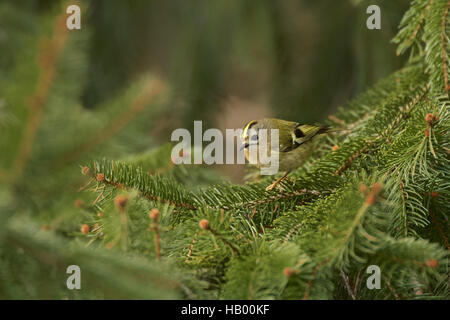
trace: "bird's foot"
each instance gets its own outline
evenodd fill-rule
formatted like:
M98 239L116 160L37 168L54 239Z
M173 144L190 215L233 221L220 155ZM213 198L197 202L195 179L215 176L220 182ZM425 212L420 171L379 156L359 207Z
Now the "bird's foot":
M267 188L266 186L266 191L269 191L275 188L282 190L282 187L278 185L279 183L285 179L286 179L287 175L288 175L289 171L288 171L280 178L276 180L270 185Z
M267 186L265 190L267 191L271 191L272 189L276 187L277 184L275 183L270 184L269 186Z
M268 191L270 191L274 189L274 188L278 190L282 190L282 186L280 185L279 184L280 181L278 180L276 181L268 186L267 186L265 190Z

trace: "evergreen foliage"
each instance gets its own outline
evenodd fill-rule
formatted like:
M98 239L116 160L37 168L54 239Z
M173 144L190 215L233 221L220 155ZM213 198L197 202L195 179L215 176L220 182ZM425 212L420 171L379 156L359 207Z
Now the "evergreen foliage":
M170 102L170 86L162 80L145 74L123 92L96 108L84 109L78 105L80 84L86 78L85 61L86 32L68 36L66 28L58 28L62 17L43 19L43 28L30 38L8 80L2 79L1 97L6 105L0 111L0 249L0 298L49 298L268 299L449 299L448 267L450 194L449 85L448 81L450 48L448 32L450 3L446 0L415 0L405 15L395 38L399 55L409 52L410 56L405 66L355 98L330 118L329 125L344 130L333 132L304 166L298 169L276 190L264 190L274 177L260 177L243 185L223 183L221 177L204 166L173 165L170 161L171 144L162 145L150 152L139 153L135 141L147 139L146 128L153 125L145 120L161 112ZM71 264L80 265L83 278L82 290L69 291L65 287L66 267ZM381 290L368 290L366 268L377 264L381 270ZM126 124L132 131L120 132Z

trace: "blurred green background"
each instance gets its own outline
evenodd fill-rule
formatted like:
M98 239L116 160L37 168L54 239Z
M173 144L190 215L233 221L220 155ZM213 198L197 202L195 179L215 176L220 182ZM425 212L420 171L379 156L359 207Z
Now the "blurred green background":
M82 29L68 32L84 34L86 63L79 67L84 69L82 86L77 93L81 106L86 109L94 109L115 95L144 73L156 75L170 85L171 91L169 100L148 126L148 135L153 144L168 142L173 129L181 127L192 128L194 120L204 120L204 127L239 128L249 120L267 116L272 116L302 122L322 122L339 106L344 104L362 90L400 67L405 57L397 57L390 41L395 34L402 15L408 7L409 1L294 0L280 1L263 0L219 1L194 0L150 1L111 1L101 0L82 2L20 0L1 2L0 10L0 84L11 85L12 69L19 62L20 52L32 36L38 33L42 17L65 9L66 3L78 3L83 8ZM366 25L366 7L371 4L378 4L381 8L382 30L367 30ZM242 171L223 169L235 181L241 181Z
M401 59L396 57L390 40L396 32L400 19L410 1L363 1L301 0L273 1L269 0L213 1L200 0L188 1L179 0L165 1L114 1L98 0L90 1L87 15L82 17L82 30L89 29L89 74L82 96L85 107L90 108L109 97L140 73L148 69L165 77L175 86L175 95L185 103L169 111L189 124L194 119L210 120L215 124L217 114L222 114L233 99L256 104L277 116L305 121L319 121L355 94L402 65ZM38 16L60 5L60 1L36 0L4 1L1 5L0 30L1 70L3 78L21 47L20 34L35 33ZM369 4L379 4L382 14L382 30L367 30L365 22L368 16L365 11Z

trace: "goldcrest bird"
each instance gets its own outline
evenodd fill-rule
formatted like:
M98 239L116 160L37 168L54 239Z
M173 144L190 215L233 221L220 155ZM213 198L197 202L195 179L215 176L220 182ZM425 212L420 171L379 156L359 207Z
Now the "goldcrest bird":
M249 148L253 145L257 145L258 155L261 148L266 148L266 151L270 150L278 153L279 169L285 172L283 176L275 181L265 189L270 191L280 182L285 179L292 170L302 165L314 150L314 142L317 136L324 133L329 132L329 127L325 126L310 125L304 124L272 118L266 118L259 120L253 120L249 122L244 126L242 134L242 147L244 151L246 159L251 162ZM278 129L279 145L277 150L272 150L270 129ZM261 129L266 129L267 137L264 142L260 142L259 133ZM258 168L265 165L260 162L259 156L257 156L254 162Z

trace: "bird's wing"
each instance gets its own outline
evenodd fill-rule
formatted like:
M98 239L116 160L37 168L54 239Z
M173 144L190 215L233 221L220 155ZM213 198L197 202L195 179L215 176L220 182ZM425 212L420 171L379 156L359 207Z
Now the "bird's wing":
M283 152L287 152L291 151L295 149L305 142L309 141L315 136L319 134L327 132L330 128L326 126L321 126L309 125L297 123L292 132L291 131L292 143L279 151Z

